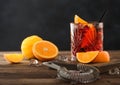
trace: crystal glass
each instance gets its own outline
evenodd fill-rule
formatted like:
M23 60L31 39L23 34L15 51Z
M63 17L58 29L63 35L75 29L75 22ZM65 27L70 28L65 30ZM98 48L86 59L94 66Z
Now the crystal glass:
M71 45L71 61L75 61L76 59L76 53L79 52L94 51L99 50L103 50L103 23L101 22L91 22L87 24L80 24L70 23L70 29Z

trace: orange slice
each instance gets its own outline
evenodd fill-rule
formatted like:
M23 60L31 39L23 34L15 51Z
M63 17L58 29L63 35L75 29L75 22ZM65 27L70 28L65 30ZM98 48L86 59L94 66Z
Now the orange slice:
M49 41L44 41L46 40L42 41L39 41L35 43L32 49L33 51L34 56L39 60L44 61L52 60L52 59L56 58L56 57L58 54L58 49L56 45Z
M89 63L94 60L97 55L98 55L99 51L90 51L88 52L79 52L75 55L77 55L77 60L82 63Z
M4 57L6 61L13 63L20 63L24 58L22 54L4 54Z
M110 60L110 56L108 52L106 51L100 51L96 57L92 62L96 62L99 63L97 62L102 63L109 62Z
M28 59L34 58L34 56L32 50L33 44L38 41L41 41L43 39L41 38L40 37L36 35L32 35L32 36L27 37L22 41L21 48L22 53L25 58Z
M75 15L74 18L74 23L78 24L79 23L84 24L88 24L88 22L84 20L77 15Z

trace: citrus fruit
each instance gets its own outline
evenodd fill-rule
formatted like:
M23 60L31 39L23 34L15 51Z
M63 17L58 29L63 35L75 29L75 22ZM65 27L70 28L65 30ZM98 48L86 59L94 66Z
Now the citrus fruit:
M25 58L28 59L34 58L34 56L32 50L33 44L38 41L41 41L43 39L41 38L40 37L36 35L31 35L33 36L30 36L26 38L22 41L21 48L22 53Z
M58 54L58 49L56 45L49 41L43 40L45 41L39 41L34 44L32 49L33 51L34 56L39 60L44 61L50 60L55 58Z
M21 62L24 58L22 54L16 54L18 53L14 54L4 54L4 56L5 60L6 60L12 63L17 63Z
M79 52L75 55L78 55L76 56L78 61L82 63L89 63L94 60L97 55L98 55L99 51L90 51L86 52Z
M78 24L79 23L83 24L87 24L88 22L84 20L77 15L75 15L74 18L74 23Z
M103 63L108 62L110 61L110 56L108 52L106 51L100 51L96 57L92 62L97 62L102 63L105 62Z

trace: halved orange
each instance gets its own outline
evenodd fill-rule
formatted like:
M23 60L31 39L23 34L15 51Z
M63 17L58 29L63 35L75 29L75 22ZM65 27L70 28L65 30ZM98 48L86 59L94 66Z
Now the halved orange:
M12 53L8 54L4 54L4 56L5 60L6 60L12 63L20 63L24 58L22 54L17 53L13 54L15 53Z
M106 51L100 51L96 57L92 62L103 63L111 61L110 60L110 56L108 52Z
M38 41L41 41L43 39L41 38L40 37L36 35L32 35L32 36L27 37L22 41L21 48L22 53L25 58L28 59L34 58L34 56L32 50L33 44Z
M78 61L82 63L89 63L95 59L99 52L100 51L89 51L87 52L78 52L76 55Z
M56 45L49 41L43 40L44 41L39 41L34 44L32 50L34 55L38 60L45 61L51 60L55 58L56 58L56 57L58 54L58 49Z
M75 15L74 18L74 23L78 24L79 23L84 24L88 24L88 22L84 20L77 15Z

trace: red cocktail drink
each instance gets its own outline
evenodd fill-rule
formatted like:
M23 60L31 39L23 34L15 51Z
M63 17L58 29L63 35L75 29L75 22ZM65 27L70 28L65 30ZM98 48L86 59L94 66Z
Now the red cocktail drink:
M94 51L99 50L103 50L103 23L101 22L93 22L91 23L84 24L78 23L79 24L71 23L70 23L71 43L71 56L72 58L70 59L74 60L76 57L76 53L79 52Z

